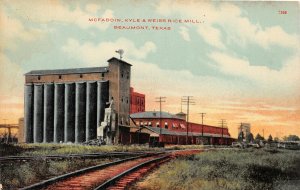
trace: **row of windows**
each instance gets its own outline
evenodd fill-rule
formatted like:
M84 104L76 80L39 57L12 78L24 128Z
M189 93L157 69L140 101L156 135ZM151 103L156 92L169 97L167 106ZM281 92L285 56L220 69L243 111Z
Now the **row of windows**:
M139 109L141 108L137 108L137 111L140 112L144 112L145 111L144 108Z
M142 97L135 97L131 99L131 102L134 104L140 105L144 106L144 98Z
M83 78L83 74L79 74L79 76L78 74L79 78ZM40 80L41 80L42 76L37 76L37 79ZM62 75L58 75L58 79L62 79ZM101 77L104 77L106 75L103 73L101 73Z
M186 129L185 124L179 123L181 124L174 123L170 123L170 124L167 122L164 123L164 128L168 129L170 125L173 128L182 129ZM137 125L141 127L142 126L156 127L160 127L160 122L156 122L154 126L153 126L152 122L141 122L137 121L136 124ZM162 123L163 125L163 122Z

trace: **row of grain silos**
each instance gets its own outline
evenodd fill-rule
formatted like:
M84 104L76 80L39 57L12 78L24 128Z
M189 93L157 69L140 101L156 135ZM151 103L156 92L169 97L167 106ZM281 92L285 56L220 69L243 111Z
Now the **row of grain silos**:
M86 82L60 83L45 83L41 84L37 83L25 85L25 120L25 141L28 143L47 143L52 142L56 143L63 142L70 142L79 143L94 139L97 137L97 128L103 120L106 103L109 99L109 81L88 81Z

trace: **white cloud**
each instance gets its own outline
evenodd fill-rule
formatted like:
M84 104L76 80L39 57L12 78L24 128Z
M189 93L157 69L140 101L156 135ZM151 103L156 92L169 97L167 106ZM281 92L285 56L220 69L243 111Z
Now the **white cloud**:
M96 11L99 11L101 8L102 7L98 4L96 4L90 3L92 4L87 4L85 7L85 9L86 11L94 14L98 12Z
M271 69L265 66L256 66L250 65L249 61L245 58L241 58L235 57L224 53L216 52L212 52L209 56L212 60L216 62L220 71L224 73L241 77L244 77L255 80L270 86L268 87L277 88L294 87L296 91L300 86L296 81L300 81L300 58L295 56L286 61L283 68L279 71Z
M22 1L7 1L6 5L18 11L13 12L18 16L22 17L27 20L40 24L46 24L56 22L66 23L68 24L72 23L77 25L82 28L85 29L92 27L97 28L100 30L105 30L109 27L110 23L97 23L89 22L89 18L101 17L102 18L114 18L113 11L108 9L106 10L101 10L102 14L99 13L101 8L101 4L87 4L84 8L80 8L78 4L75 4L75 8L71 10L71 6L67 3L62 2L64 1L55 0L41 1L36 1L32 0L31 3L27 1L26 2Z
M190 41L189 29L187 27L181 26L180 29L179 33L180 33L183 39L187 41Z
M24 91L22 91L24 78L23 77L23 71L20 66L15 63L11 62L11 61L5 54L0 52L0 88L1 96L7 96L14 95L12 96L18 95L22 95ZM2 100L0 97L0 101Z
M23 24L18 20L7 15L5 11L0 11L0 28L1 26L0 35L0 47L6 49L4 48L14 49L17 45L15 40L30 41L32 41L38 39L43 33L41 30L37 29L29 29L25 28Z
M148 54L156 51L156 46L153 42L149 41L145 42L141 47L137 47L133 42L125 38L120 38L113 42L103 42L96 44L90 42L86 42L81 44L75 39L68 39L67 43L62 48L63 51L69 54L70 57L74 57L80 60L85 62L89 65L98 65L102 63L106 63L107 58L112 56L116 56L118 55L114 52L118 49L122 49L125 51L124 58L142 59L146 58Z
M227 2L215 3L211 2L193 1L181 2L183 1L161 1L157 6L157 12L168 17L172 14L180 13L182 17L204 20L204 23L197 26L197 30L200 36L210 45L224 50L224 44L232 42L238 44L236 45L244 46L250 43L256 44L264 48L268 48L272 45L275 45L299 49L299 37L295 34L289 34L283 30L280 26L275 26L263 28L258 24L251 23L250 20L242 15L242 10L237 6ZM225 36L221 36L221 31L217 26L221 27L227 35Z
M204 41L210 45L216 47L220 49L225 49L225 45L223 43L221 39L221 32L217 29L213 27L211 27L207 25L204 25L200 27L199 26L197 32L202 36Z

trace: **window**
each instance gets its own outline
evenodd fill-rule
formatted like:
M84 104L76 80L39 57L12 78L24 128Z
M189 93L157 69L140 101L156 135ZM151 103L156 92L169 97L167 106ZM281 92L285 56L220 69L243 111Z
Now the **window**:
M80 74L80 78L83 78L83 76L84 75Z
M122 103L123 101L123 96L121 99Z
M59 79L62 79L62 77L63 76L59 75Z
M159 124L159 122L157 122L156 125L156 127L160 127Z
M148 122L148 126L152 127L152 122Z
M129 101L128 96L126 99L126 102L128 105Z
M186 128L184 124L180 124L180 126L183 130L184 129Z
M104 73L101 73L101 76L104 77Z
M169 123L165 122L165 128L168 129L168 124Z
M42 79L41 78L41 76L38 76L38 80Z
M123 71L121 74L122 79L124 76Z

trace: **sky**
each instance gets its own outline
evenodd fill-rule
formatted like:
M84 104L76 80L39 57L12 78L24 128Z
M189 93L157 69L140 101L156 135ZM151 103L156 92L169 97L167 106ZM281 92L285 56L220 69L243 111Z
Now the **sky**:
M132 64L131 86L138 92L146 94L146 110L159 110L159 106L154 97L165 96L167 101L163 105L163 110L174 114L181 111L181 96L193 96L195 104L190 107L190 121L201 123L201 112L205 113L204 124L219 126L220 119L226 119L229 131L233 137L237 137L237 129L241 122L251 124L254 135L261 133L266 137L270 134L274 137L281 137L291 134L300 135L300 22L299 2L243 2L163 1L79 1L49 0L42 1L0 0L0 123L16 123L23 114L24 73L34 70L107 66L107 60L114 56L118 57L114 50L124 49L123 60ZM186 112L186 105L182 105L182 111Z

